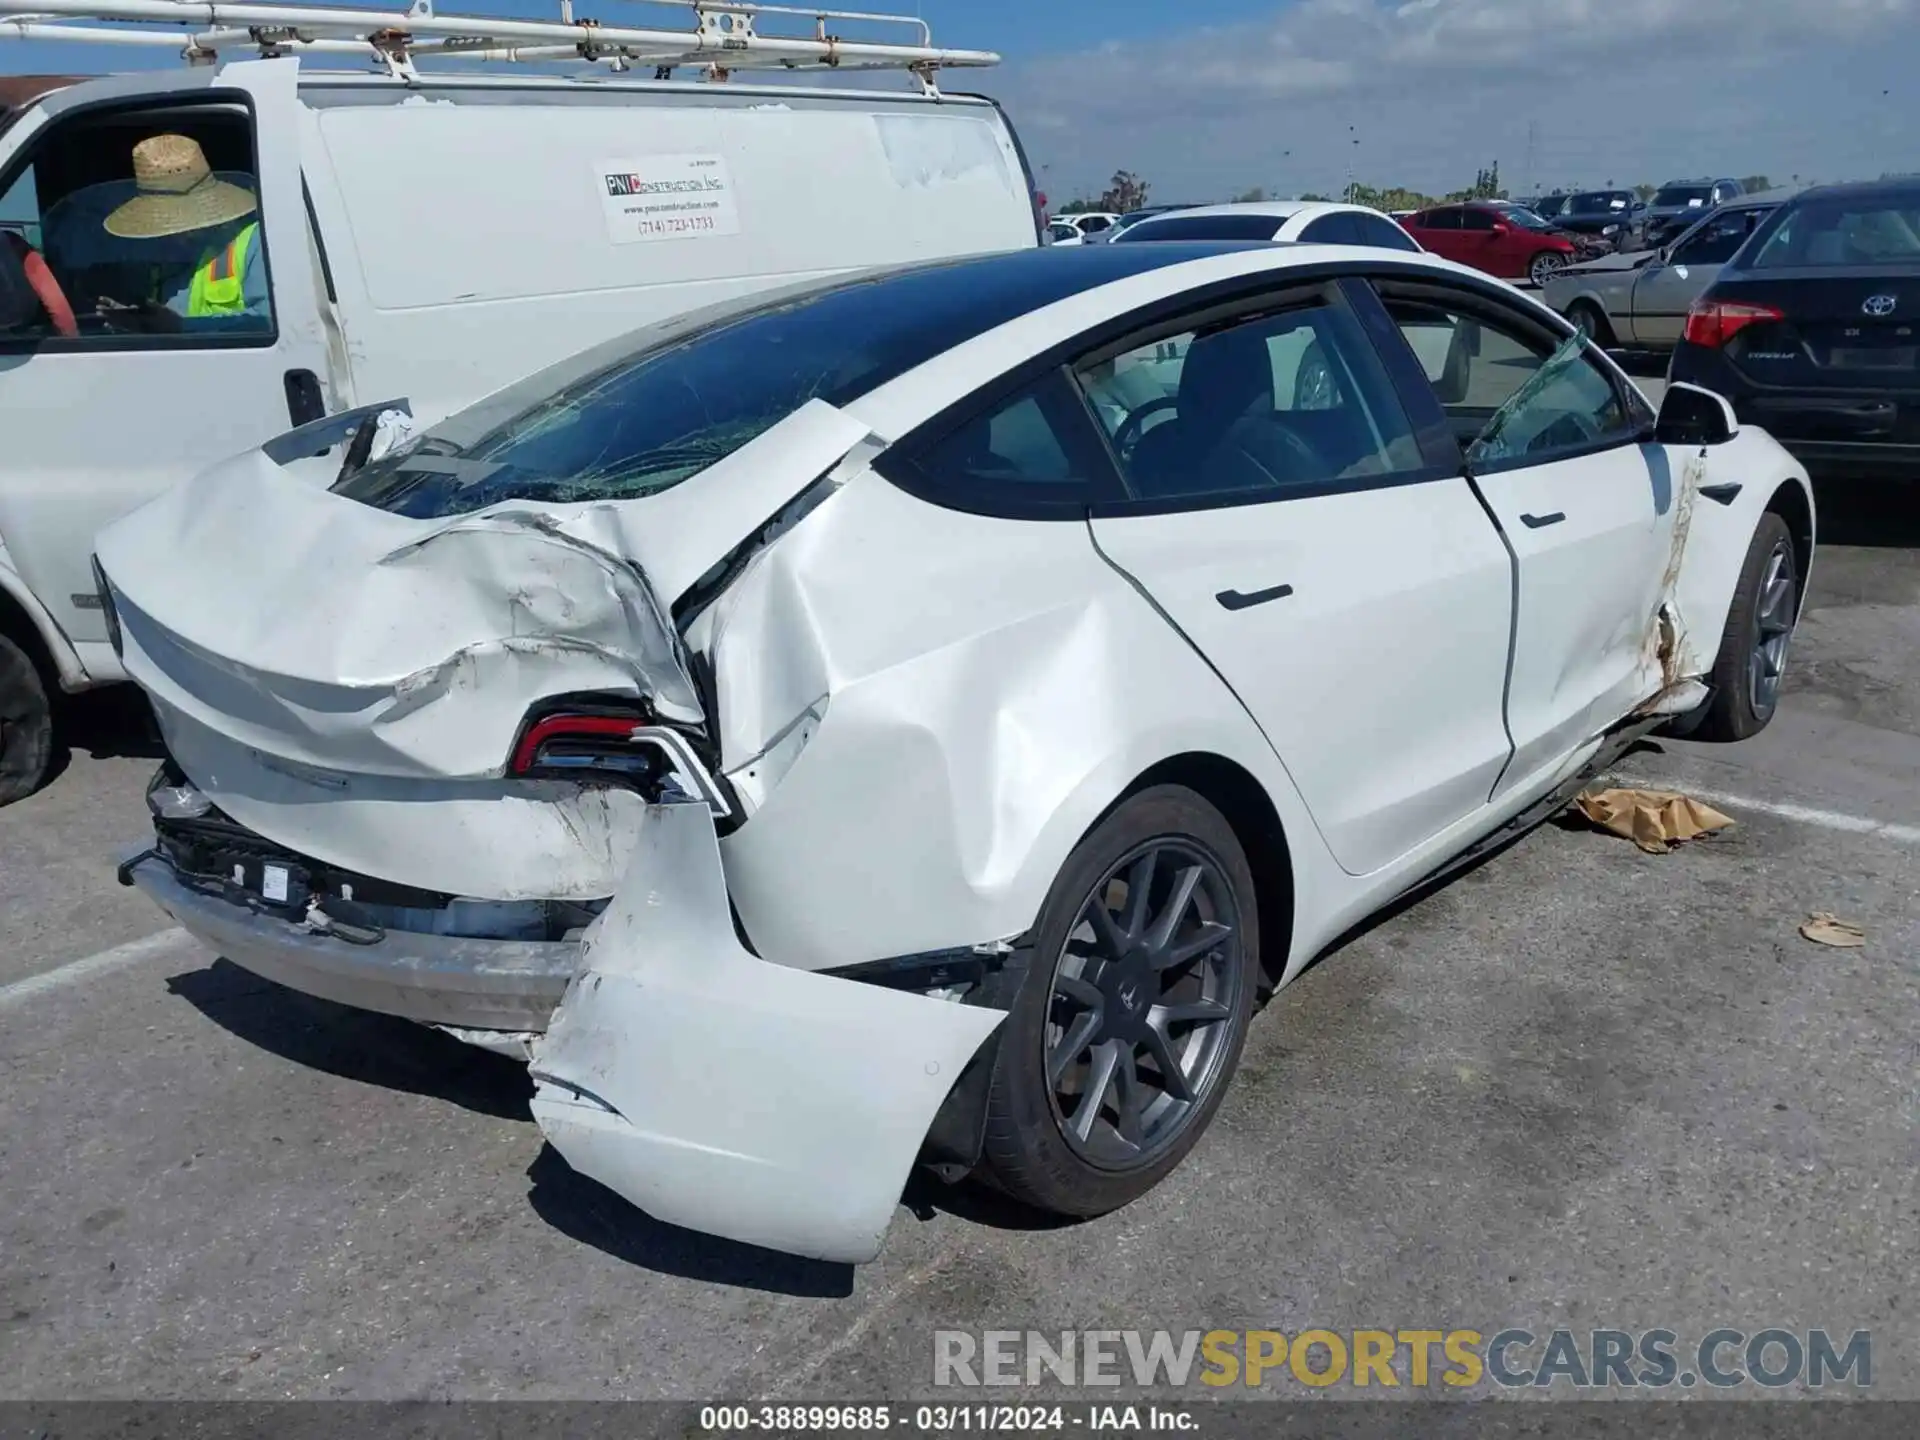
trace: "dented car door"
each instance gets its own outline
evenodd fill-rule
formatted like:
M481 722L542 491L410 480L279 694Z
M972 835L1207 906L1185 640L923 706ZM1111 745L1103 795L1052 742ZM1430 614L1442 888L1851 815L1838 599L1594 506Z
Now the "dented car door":
M1454 335L1453 362L1437 382L1435 397L1462 448L1466 469L1515 556L1517 605L1506 715L1516 754L1492 793L1495 799L1564 763L1586 743L1651 697L1661 686L1659 614L1670 579L1677 524L1688 507L1668 451L1650 442L1651 413L1631 386L1600 367L1579 335L1560 338L1519 312L1504 314L1481 297L1447 295L1435 288L1399 293L1388 287L1388 311L1409 339L1437 329Z
M1510 754L1500 710L1511 620L1511 561L1465 479L1424 451L1367 336L1341 296L1321 292L1188 333L1143 335L1082 365L1083 380L1110 429L1132 499L1095 516L1092 533L1102 552L1146 591L1232 685L1288 768L1339 865L1353 875L1375 871L1481 808ZM1131 383L1149 371L1154 385Z

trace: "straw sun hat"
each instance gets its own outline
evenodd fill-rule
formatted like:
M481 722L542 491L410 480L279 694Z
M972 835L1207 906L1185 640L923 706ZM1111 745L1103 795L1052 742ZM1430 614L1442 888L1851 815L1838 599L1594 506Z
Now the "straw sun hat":
M109 235L133 239L161 238L221 225L256 212L257 200L250 191L215 177L199 144L186 136L164 134L144 140L133 148L133 167L137 194L113 211L104 222Z

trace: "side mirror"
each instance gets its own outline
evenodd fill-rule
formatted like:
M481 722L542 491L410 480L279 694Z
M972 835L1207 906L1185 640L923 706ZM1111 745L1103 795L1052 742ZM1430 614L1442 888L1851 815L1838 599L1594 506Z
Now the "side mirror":
M1684 382L1674 382L1668 386L1659 409L1654 438L1658 444L1711 447L1729 443L1739 432L1740 426L1732 404L1724 397L1710 390Z
M1501 221L1496 221L1492 227L1492 233L1496 236L1504 236L1511 233L1511 227L1507 222Z

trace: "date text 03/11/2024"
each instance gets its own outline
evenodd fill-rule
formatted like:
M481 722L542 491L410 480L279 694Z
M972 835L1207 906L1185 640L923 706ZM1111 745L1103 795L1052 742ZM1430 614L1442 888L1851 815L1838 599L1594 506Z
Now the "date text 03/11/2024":
M1045 1432L1127 1433L1145 1431L1193 1433L1199 1431L1199 1418L1193 1411L1168 1407L1116 1404L1062 1406L1052 1405L875 1404L871 1405L722 1405L701 1407L698 1432L711 1435L750 1433L790 1434L825 1432L877 1433L896 1429L925 1434Z

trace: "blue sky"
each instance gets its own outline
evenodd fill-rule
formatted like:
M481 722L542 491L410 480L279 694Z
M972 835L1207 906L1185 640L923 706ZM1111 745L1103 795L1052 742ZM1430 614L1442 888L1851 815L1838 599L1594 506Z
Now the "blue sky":
M1002 52L1002 68L965 75L960 88L985 89L1005 102L1055 203L1097 191L1117 168L1138 171L1161 200L1199 200L1260 186L1276 193L1338 189L1347 176L1438 191L1469 184L1479 167L1497 160L1510 187L1649 182L1702 173L1834 179L1920 169L1920 0L917 0L851 5L925 14L940 44ZM147 59L135 50L0 44L0 71L97 70ZM585 0L580 11L608 22L659 23L658 7ZM536 0L442 0L446 12L553 14Z

